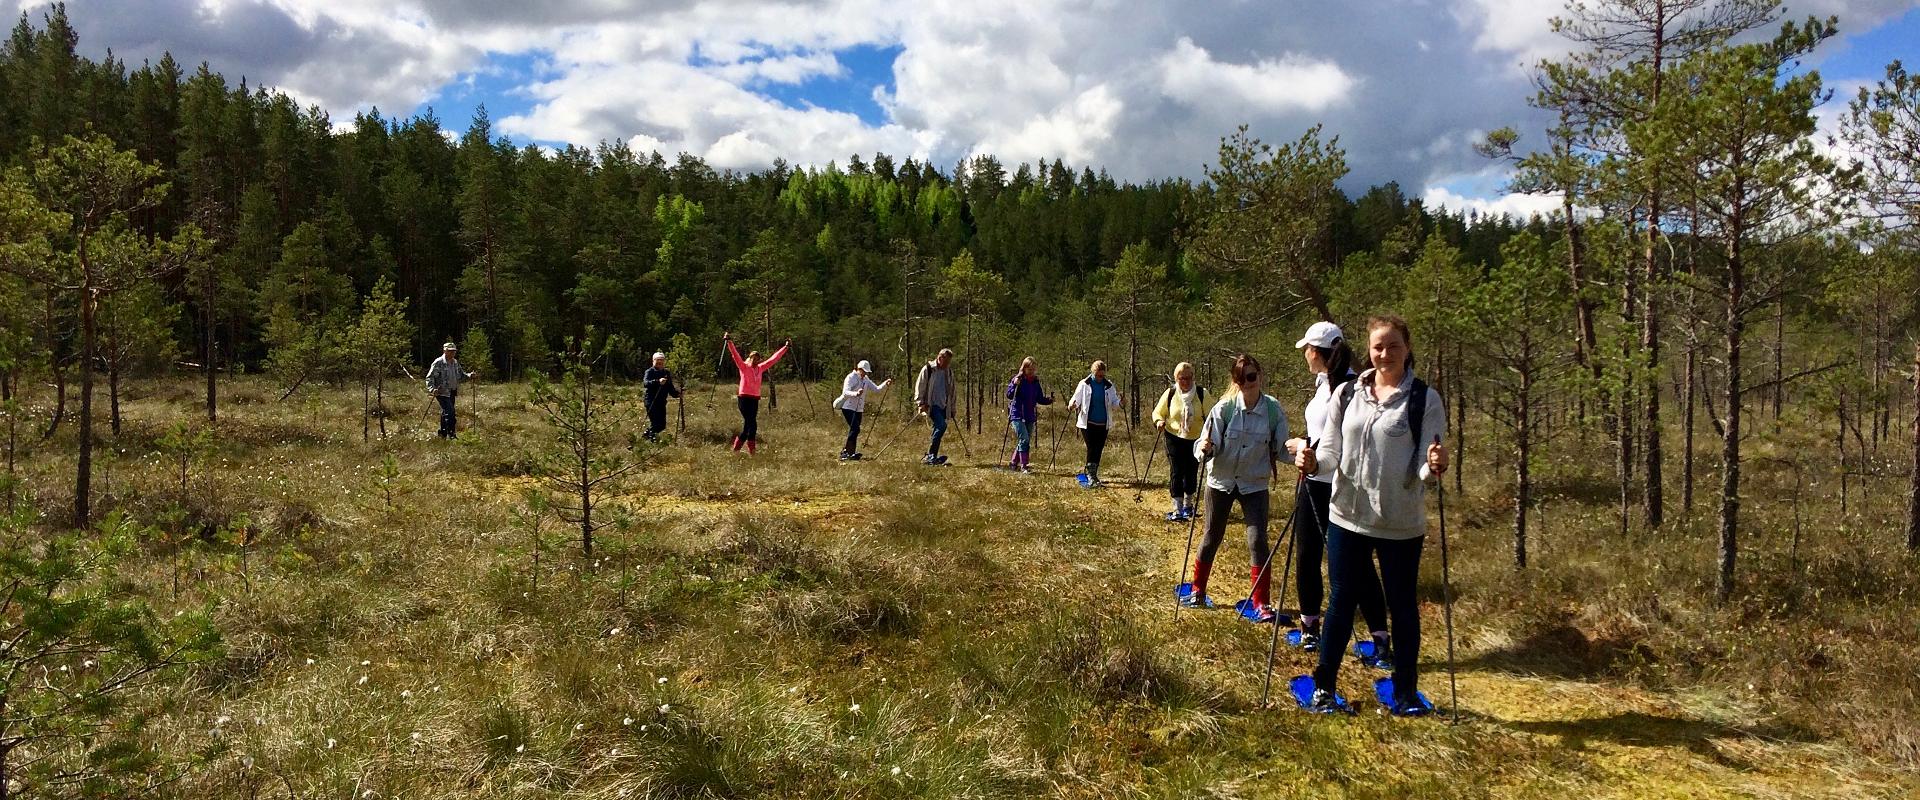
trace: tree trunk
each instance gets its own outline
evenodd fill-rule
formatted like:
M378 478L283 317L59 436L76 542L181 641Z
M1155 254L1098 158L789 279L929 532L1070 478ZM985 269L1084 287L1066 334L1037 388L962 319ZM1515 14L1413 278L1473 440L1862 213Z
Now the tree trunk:
M107 360L108 371L110 410L110 425L111 431L116 438L120 433L122 426L122 417L120 407L120 359L116 356Z
M1784 398L1784 314L1784 298L1776 302L1773 356L1773 384L1771 394L1773 418L1778 419L1782 413Z
M1644 371L1646 376L1643 463L1644 491L1644 525L1651 530L1663 525L1663 457L1659 383L1658 379L1661 272L1656 246L1659 242L1662 210L1662 194L1660 166L1657 162L1652 171L1652 181L1648 195L1648 214L1643 257L1644 263L1643 309L1640 342L1642 349ZM1667 41L1668 10L1664 2L1658 2L1655 9L1656 19L1651 55L1652 84L1647 112L1649 117L1657 115L1662 96L1664 81L1664 52Z
M214 312L215 292L213 267L210 263L207 268L209 272L202 301L205 308L203 324L204 330L204 348L203 368L206 386L206 407L208 421L210 425L217 421L217 403L216 374L217 350L216 339L217 317Z
M1915 347L1914 414L1914 455L1913 468L1910 479L1910 502L1907 547L1913 551L1920 551L1920 342Z
M65 416L67 389L66 373L59 351L57 329L55 318L56 294L50 289L47 294L45 321L48 340L49 367L55 386L55 405L49 425L41 437L43 441L52 437L60 426Z
M73 529L86 529L90 519L90 474L92 463L92 414L93 360L95 353L95 326L96 302L90 286L81 291L82 351L81 355L80 418L78 422L78 456L76 470Z
M384 374L380 374L375 380L375 407L378 419L378 425L383 441L388 437L385 422L387 416L384 404Z
M1694 507L1694 489L1696 414L1696 398L1698 374L1697 353L1697 343L1690 332L1685 358L1683 400L1683 439L1682 468L1683 472L1682 497L1683 514L1690 517Z
M1740 241L1741 231L1736 228L1729 233L1727 274L1726 345L1726 382L1727 418L1723 436L1723 460L1717 598L1724 603L1732 594L1738 546L1738 531L1740 462L1741 384L1741 354L1744 317L1741 307L1744 290L1743 262ZM1741 211L1737 202L1730 216L1739 220Z
M1531 443L1530 412L1532 375L1530 371L1521 371L1520 376L1521 386L1515 426L1518 454L1516 470L1516 505L1514 517L1514 561L1516 569L1525 569L1527 565L1527 533L1529 509L1531 502L1530 457Z

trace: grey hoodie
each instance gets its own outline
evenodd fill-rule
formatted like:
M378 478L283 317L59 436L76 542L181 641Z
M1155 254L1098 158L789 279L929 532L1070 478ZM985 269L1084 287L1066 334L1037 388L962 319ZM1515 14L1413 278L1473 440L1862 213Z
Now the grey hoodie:
M1436 438L1445 435L1446 411L1440 394L1429 387L1421 433L1424 442L1412 441L1408 402L1414 375L1410 369L1385 404L1376 402L1371 390L1376 372L1370 369L1356 379L1352 400L1344 410L1334 408L1316 450L1317 476L1333 478L1330 521L1350 531L1378 538L1401 540L1419 537L1426 533L1425 488L1432 476L1423 457L1418 457L1417 480L1411 480L1406 466Z

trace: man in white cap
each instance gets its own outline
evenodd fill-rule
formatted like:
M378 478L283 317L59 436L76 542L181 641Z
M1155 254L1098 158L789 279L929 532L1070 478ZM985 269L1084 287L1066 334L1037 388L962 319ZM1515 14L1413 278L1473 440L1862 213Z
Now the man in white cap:
M666 355L660 351L652 355L651 365L643 374L644 402L650 425L642 437L650 441L656 441L659 434L667 428L667 399L681 397L681 390L674 384L672 372L666 368Z
M869 361L861 360L845 378L841 395L833 403L840 409L848 427L848 434L839 457L841 461L859 460L863 455L857 451L867 391L883 391L891 382L891 378L879 384L874 384L868 376L872 368Z
M460 385L474 376L473 372L464 371L457 359L457 345L450 341L443 345L443 354L431 364L426 379L426 389L437 399L441 412L440 427L437 435L444 439L457 439L455 403Z

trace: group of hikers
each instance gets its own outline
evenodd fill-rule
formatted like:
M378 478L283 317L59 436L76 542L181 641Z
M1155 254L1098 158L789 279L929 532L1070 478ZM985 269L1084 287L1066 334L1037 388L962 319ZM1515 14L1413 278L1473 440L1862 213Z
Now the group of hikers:
M1334 688L1358 612L1369 630L1353 651L1368 665L1392 673L1376 685L1390 713L1421 716L1434 708L1418 691L1417 663L1421 639L1416 587L1427 525L1424 494L1448 467L1443 399L1415 375L1411 333L1403 319L1387 314L1366 321L1365 363L1359 361L1340 327L1316 321L1296 343L1316 381L1306 407L1304 436L1291 436L1286 412L1265 389L1263 365L1252 355L1240 354L1230 365L1231 391L1211 404L1190 363L1178 363L1151 413L1168 455L1170 508L1165 520L1188 522L1190 553L1195 522L1205 520L1190 575L1175 586L1181 608L1213 609L1209 580L1234 506L1238 504L1248 544L1250 590L1238 607L1250 621L1278 625L1289 620L1272 603L1273 550L1268 537L1273 480L1284 462L1296 470L1292 565L1301 616L1288 641L1319 656L1313 673L1294 680L1295 699L1306 709L1324 714L1349 710ZM1127 400L1097 360L1069 395L1068 407L1085 445L1081 485L1097 489L1107 435ZM1039 409L1056 401L1043 387L1034 358L1026 358L1003 390L1014 447L1006 468L1028 474ZM916 374L912 402L932 427L923 465L946 465L942 444L958 394L951 370L954 352L944 348ZM738 374L736 398L742 424L730 448L757 454L759 402L766 374L790 351L791 339L764 360L756 350L742 356L728 333L723 346ZM845 378L835 402L848 428L839 459L862 460L858 447L868 395L889 389L892 379L874 383L871 363L862 359ZM453 343L428 371L428 390L441 400L443 437L454 436L453 397L471 373L461 369ZM666 430L666 400L682 393L657 352L644 376L649 440Z

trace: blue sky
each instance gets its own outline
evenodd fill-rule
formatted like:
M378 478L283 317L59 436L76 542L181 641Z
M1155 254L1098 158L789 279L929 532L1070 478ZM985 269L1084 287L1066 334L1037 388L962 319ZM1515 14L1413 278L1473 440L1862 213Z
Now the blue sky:
M222 73L282 89L344 121L367 107L403 117L431 107L447 127L462 131L477 105L486 104L498 135L554 146L626 139L638 149L694 153L719 168L756 169L777 160L814 166L880 151L929 160L944 169L970 155L992 152L1008 165L1057 158L1135 180L1201 176L1222 137L1243 123L1267 142L1290 140L1314 124L1339 137L1352 169L1349 189L1397 180L1409 194L1447 205L1521 213L1551 206L1550 199L1506 196L1504 169L1473 154L1472 143L1487 130L1511 125L1535 142L1548 121L1528 105L1529 65L1566 49L1546 23L1562 6L1552 0L1266 0L915 0L543 0L88 0L69 5L84 51L96 56L110 49L133 64L171 50L183 63L209 62ZM1920 61L1920 0L1792 0L1788 15L1840 15L1842 34L1812 63L1840 90L1879 78L1894 57ZM46 0L0 0L0 11L38 10Z

